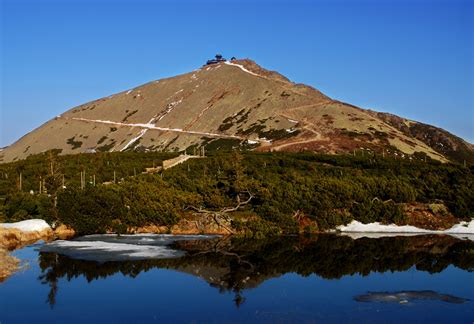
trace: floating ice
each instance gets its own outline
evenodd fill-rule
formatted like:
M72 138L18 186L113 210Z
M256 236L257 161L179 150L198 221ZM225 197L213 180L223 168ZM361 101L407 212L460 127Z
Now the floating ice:
M182 256L184 252L170 247L171 244L177 241L188 240L196 240L211 239L218 236L206 235L189 235L177 236L171 235L149 234L124 235L118 236L114 234L108 235L90 235L67 241L63 240L59 240L43 245L40 252L52 252L68 256L77 259L103 262L110 261L153 259L174 258Z

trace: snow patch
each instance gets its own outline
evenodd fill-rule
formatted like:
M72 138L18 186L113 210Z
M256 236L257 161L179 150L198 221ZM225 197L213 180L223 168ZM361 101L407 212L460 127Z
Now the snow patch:
M289 122L295 123L299 123L299 121L291 119L288 119Z
M158 118L158 121L162 120L163 118L173 110L175 106L179 105L183 100L183 98L180 99L180 100L172 102L168 104L166 109L164 113Z
M97 120L82 118L72 118L72 120L76 120L86 122L92 122L105 124L110 125L114 125L132 127L139 127L147 129L151 129L163 131L170 131L204 136L208 136L222 138L229 138L242 139L241 137L233 135L225 135L221 134L204 132L196 131L184 130L180 128L174 128L158 127L153 124L131 123L127 123L115 122L107 120ZM265 139L258 139L259 141L263 141L272 142Z
M130 94L133 90L132 88L130 91L129 89L126 93L126 95Z
M286 129L286 132L289 133L293 133L297 131L297 129Z
M130 140L121 150L122 151L126 150L129 147L134 143L140 139L148 130L149 129L142 129L138 135Z
M469 222L461 222L446 230L427 230L408 225L399 226L394 224L384 225L377 222L366 224L364 224L354 220L347 225L342 225L337 227L338 230L344 233L370 233L371 237L375 234L388 233L389 235L400 234L447 234L462 238L467 238L474 241L474 219Z
M253 145L254 144L258 144L259 142L259 141L247 139L247 143Z
M28 232L41 231L46 230L51 228L46 221L39 219L30 219L32 220L27 220L14 223L0 223L0 227L6 228L17 229L24 232Z
M228 61L226 61L223 63L231 66L234 66L239 68L243 71L250 74L255 76L259 76L259 77L261 76L255 73L250 71L243 66L238 64L232 63Z

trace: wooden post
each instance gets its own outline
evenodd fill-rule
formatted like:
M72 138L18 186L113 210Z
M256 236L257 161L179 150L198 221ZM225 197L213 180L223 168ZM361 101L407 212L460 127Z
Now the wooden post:
M40 175L39 188L39 194L43 193L42 192L42 178Z
M114 181L112 182L116 183L116 172L114 169Z
M93 178L93 186L96 186L96 177L94 173Z
M64 189L65 185L65 177L63 173L62 178L62 189Z
M21 193L22 189L22 172L20 172L19 177L19 190Z

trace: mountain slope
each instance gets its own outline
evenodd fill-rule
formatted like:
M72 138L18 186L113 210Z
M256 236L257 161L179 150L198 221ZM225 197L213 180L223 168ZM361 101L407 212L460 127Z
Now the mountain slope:
M440 129L387 114L373 112L331 99L312 87L293 83L276 72L265 70L250 60L235 60L206 66L189 73L148 83L130 90L78 106L51 120L0 152L0 161L5 162L22 159L29 155L55 148L62 149L63 154L99 151L149 150L154 151L181 151L186 149L190 153L202 146L212 149L236 147L266 151L275 150L297 151L304 150L332 153L351 152L358 150L401 156L421 152L434 159L442 161L453 160L474 162L474 151L472 145Z

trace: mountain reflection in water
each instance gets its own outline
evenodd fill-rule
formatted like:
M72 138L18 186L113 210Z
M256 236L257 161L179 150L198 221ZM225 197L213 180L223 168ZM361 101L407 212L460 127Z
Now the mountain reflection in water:
M344 236L325 234L308 238L298 237L280 237L262 240L254 240L231 237L223 237L206 240L179 241L172 244L172 248L185 251L185 255L179 258L98 262L89 260L81 260L50 252L40 252L39 263L42 273L39 280L51 286L47 302L54 307L58 287L58 279L65 278L69 281L82 276L91 281L108 277L118 273L134 278L144 271L155 269L169 269L191 274L204 280L221 292L232 291L235 295L234 301L237 307L246 300L243 296L246 289L255 288L267 280L291 272L305 277L313 274L326 279L337 279L347 275L359 274L365 276L372 272L405 271L413 267L420 271L438 273L451 265L469 271L474 270L474 242L460 240L449 236L431 235L420 236L352 239ZM367 299L377 300L377 295L373 295Z

